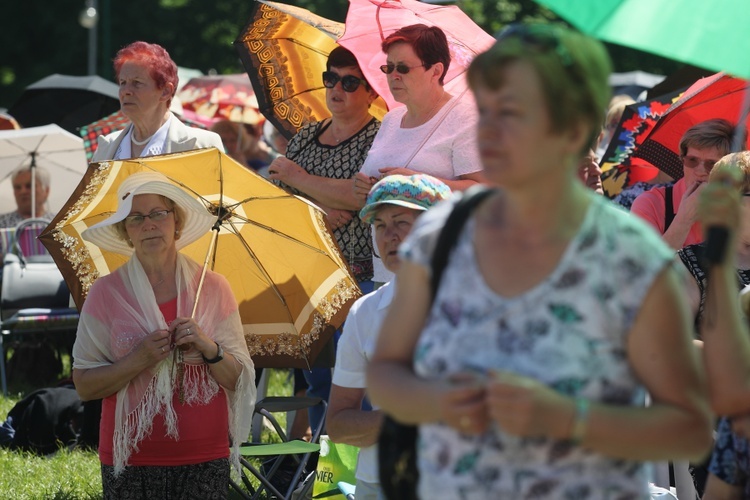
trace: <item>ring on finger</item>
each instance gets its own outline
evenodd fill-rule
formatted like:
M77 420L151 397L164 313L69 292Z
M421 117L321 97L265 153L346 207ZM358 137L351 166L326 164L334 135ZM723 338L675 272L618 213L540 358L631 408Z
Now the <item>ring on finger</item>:
M165 351L164 348L162 345L161 349L162 355Z
M191 334L191 329L189 328L187 328L186 333L187 336L190 336Z

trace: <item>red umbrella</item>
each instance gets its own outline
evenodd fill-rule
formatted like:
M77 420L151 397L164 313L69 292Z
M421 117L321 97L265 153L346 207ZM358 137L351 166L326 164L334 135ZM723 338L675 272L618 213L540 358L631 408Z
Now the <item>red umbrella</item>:
M451 64L445 79L445 89L453 93L461 93L466 87L464 74L473 57L489 48L494 43L495 39L484 31L456 6L436 6L414 0L350 0L350 6L346 18L344 35L337 42L354 53L365 76L380 96L384 98L389 109L401 105L391 97L386 77L379 68L385 63L386 57L381 50L381 41L393 32L402 27L414 24L422 24L439 27L445 32L451 51Z
M680 158L679 143L683 134L691 127L703 121L716 118L723 118L734 124L738 123L744 97L750 86L746 80L740 79L721 73L716 74L699 80L685 91L682 97L668 109L639 148L633 153L634 157L646 160L675 179L683 177L683 167ZM746 143L743 149L747 149L750 144Z
M626 106L609 144L600 161L602 172L602 182L605 195L611 198L619 194L622 189L641 181L647 181L653 178L658 172L655 166L644 160L633 157L633 153L651 132L660 118L682 94L682 90L648 100L639 102Z
M83 139L87 160L91 161L92 157L98 146L98 137L101 135L106 135L119 130L126 128L131 121L119 110L111 114L87 125L83 126L78 130ZM206 128L203 124L186 118L178 116L183 123L192 127L199 128Z
M10 115L4 112L0 112L0 130L8 130L19 129L20 127L16 120Z
M191 78L181 89L177 95L182 103L184 115L209 127L219 120L223 119L256 125L262 121L263 117L259 110L259 105L249 78L247 74L230 74L228 75L207 75Z

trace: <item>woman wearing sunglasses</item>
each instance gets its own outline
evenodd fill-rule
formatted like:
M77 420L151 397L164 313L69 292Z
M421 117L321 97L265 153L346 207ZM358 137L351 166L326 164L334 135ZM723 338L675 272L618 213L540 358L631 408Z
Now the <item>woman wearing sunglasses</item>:
M447 38L440 28L417 24L404 27L387 36L381 45L387 62L380 69L385 73L393 98L404 105L388 112L362 169L355 179L355 188L360 207L364 205L366 197L375 182L386 175L398 174L407 176L420 173L429 174L447 184L453 191L462 190L481 180L481 166L477 152L475 127L477 120L476 110L467 93L453 96L444 90L443 85L451 60ZM374 258L375 281L381 283L390 281L393 274L386 270L379 258Z
M303 126L287 145L286 155L275 159L268 168L269 178L282 187L312 200L325 211L337 242L364 293L372 291L373 266L370 227L359 219L357 213L361 205L353 191L353 178L360 169L379 129L381 123L369 113L369 107L378 96L365 79L354 55L342 46L330 52L327 62L327 70L321 75L326 91L326 104L332 116L328 119ZM330 369L320 368L304 374L309 383L308 394L328 399L331 381ZM322 415L310 413L311 424L315 429Z
M577 177L577 164L599 131L609 97L608 77L611 64L602 44L566 28L549 25L517 25L499 35L496 45L472 61L467 74L479 111L478 146L487 182L498 189L477 206L462 228L433 300L430 288L430 263L439 233L455 202L449 199L421 216L399 249L401 259L394 298L386 314L366 376L371 402L398 420L419 425L417 452L420 498L539 498L560 499L649 498L649 461L701 459L711 444L711 418L699 356L692 344L691 321L672 250L643 221L624 212L582 184Z
M372 248L369 226L360 221L356 214L360 205L353 192L352 179L361 167L381 123L369 113L369 107L378 96L366 81L355 57L350 51L342 47L338 47L330 53L327 63L327 69L321 77L326 88L326 103L332 118L303 126L288 144L286 154L275 159L269 167L269 178L277 184L314 201L326 211L328 220L333 229L338 243L353 270L359 282L372 280Z

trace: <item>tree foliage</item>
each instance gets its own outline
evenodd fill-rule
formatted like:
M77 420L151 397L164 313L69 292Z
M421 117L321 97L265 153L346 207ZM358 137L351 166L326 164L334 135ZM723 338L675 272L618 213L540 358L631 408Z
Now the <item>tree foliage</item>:
M204 72L235 73L244 71L232 43L249 18L253 5L253 0L133 0L126 2L111 0L99 0L99 9L97 74L106 78L112 78L111 60L118 49L136 39L162 44L180 66L199 69ZM83 75L87 73L88 31L79 25L78 17L85 4L85 0L28 1L4 2L4 45L0 55L0 107L9 107L27 85L53 73ZM489 33L494 33L510 22L534 20L548 22L556 20L554 15L531 0L457 0L456 4ZM678 64L655 56L617 46L608 46L618 71L639 69L664 74L672 72ZM284 0L334 20L344 22L348 0Z

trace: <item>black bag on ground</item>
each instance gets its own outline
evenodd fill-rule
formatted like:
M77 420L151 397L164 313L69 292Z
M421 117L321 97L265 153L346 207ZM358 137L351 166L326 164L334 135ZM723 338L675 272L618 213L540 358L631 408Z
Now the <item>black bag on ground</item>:
M417 426L399 423L388 415L385 415L378 441L378 461L380 485L386 497L390 500L414 500L418 499L416 490L419 476L416 459ZM431 260L431 299L435 298L443 272L448 262L451 252L466 221L476 206L495 190L478 184L467 190L454 207L439 235L434 253Z
M37 390L31 393L15 405L10 411L6 422L14 429L14 434L9 444L10 449L28 451L43 455L55 452L62 446L67 446L76 442L78 429L83 413L83 406L75 389L68 387L51 387Z
M11 343L14 352L7 364L7 375L10 382L18 384L26 384L35 388L53 385L57 382L62 372L63 368L59 353L45 338L34 338Z

